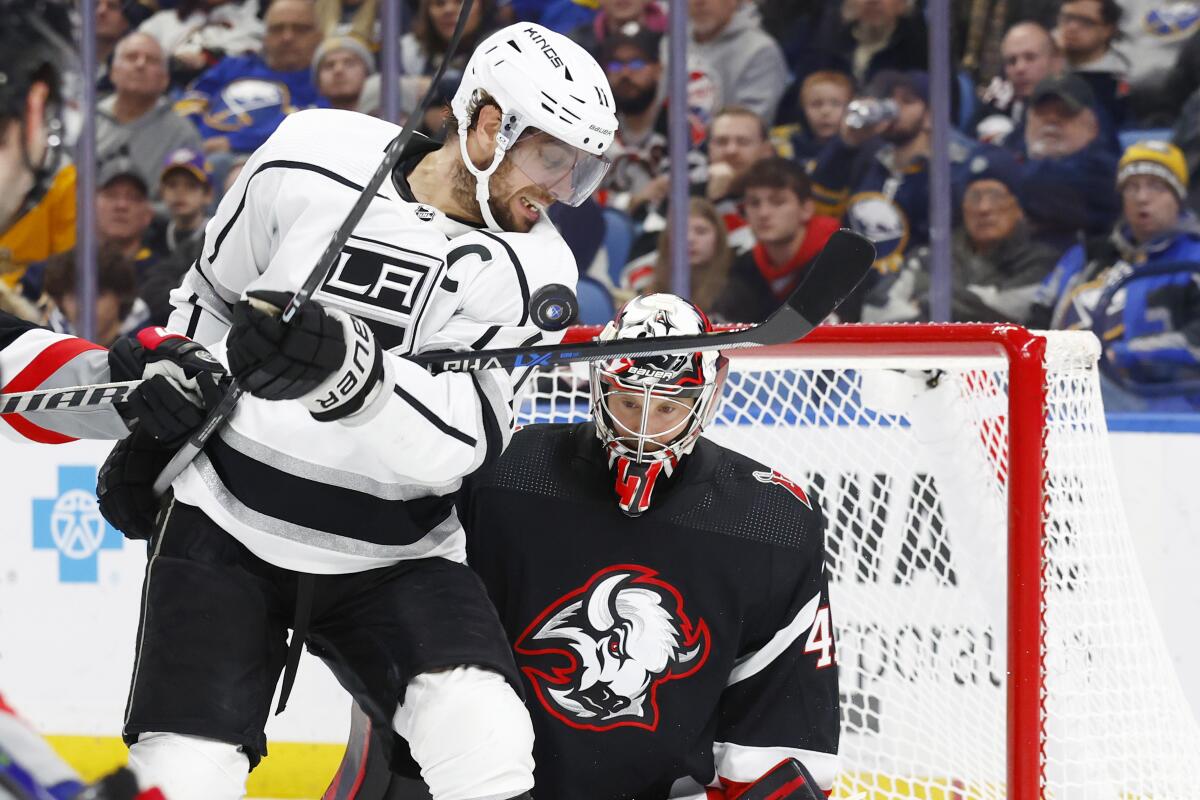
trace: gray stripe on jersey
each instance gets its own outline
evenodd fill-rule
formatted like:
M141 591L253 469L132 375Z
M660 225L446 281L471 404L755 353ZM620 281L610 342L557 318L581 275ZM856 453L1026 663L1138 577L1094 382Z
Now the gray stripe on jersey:
M231 313L232 305L238 301L237 295L230 301L223 297L218 290L201 272L197 264L185 274L181 285L197 296L205 311L211 313L227 325L231 324Z
M409 545L382 545L341 536L276 519L246 507L224 486L206 454L201 453L192 464L197 471L209 492L222 508L240 523L256 531L328 551L370 558L404 560L424 557L438 548L449 538L462 530L456 511L452 507L447 517L417 542Z
M461 478L444 484L424 484L411 480L401 483L390 483L378 481L361 474L312 463L281 452L241 434L231 426L224 426L218 434L224 442L239 452L278 471L323 484L355 491L391 501L407 501L426 497L448 495L458 490L462 482Z

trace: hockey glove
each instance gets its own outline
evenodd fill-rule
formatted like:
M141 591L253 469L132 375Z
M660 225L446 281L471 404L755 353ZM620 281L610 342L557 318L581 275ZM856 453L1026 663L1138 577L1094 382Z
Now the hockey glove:
M109 352L110 373L114 381L142 379L142 383L116 408L130 426L136 419L143 431L168 446L177 446L204 421L208 411L218 403L223 393L226 371L201 345L179 334L170 333L161 328L149 328L139 332L137 339L121 338Z
M379 387L383 369L382 353L367 323L338 309L325 309L313 301L306 301L289 323L283 324L276 310L284 307L290 298L287 292L257 291L248 294L254 302L241 302L234 308L234 323L227 342L231 370L241 386L255 396L271 400L299 399L318 421L337 420L359 411Z
M153 483L174 454L176 448L166 447L157 441L138 424L134 426L129 436L119 441L111 452L99 471L97 485L97 495L101 514L113 526L132 539L150 539L155 531L161 501L153 491Z

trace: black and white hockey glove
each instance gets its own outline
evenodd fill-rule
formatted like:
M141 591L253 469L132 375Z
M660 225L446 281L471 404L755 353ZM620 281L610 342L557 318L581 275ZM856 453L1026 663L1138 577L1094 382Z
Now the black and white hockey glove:
M113 526L132 539L149 539L155 531L160 502L153 490L154 482L174 454L176 448L165 446L156 440L138 424L134 424L131 434L118 442L100 469L97 482L97 495L101 514Z
M382 352L366 322L337 309L326 309L311 300L304 303L289 323L282 323L278 313L290 300L289 292L255 291L248 294L251 301L238 302L233 311L233 324L227 342L230 367L240 386L255 396L270 400L298 399L320 421L337 420L359 411L380 387L383 370Z
M199 344L180 334L171 333L162 328L149 328L139 332L137 339L121 338L109 352L110 373L114 381L142 379L142 383L116 408L129 425L136 419L146 433L168 446L178 445L203 422L209 410L218 403L223 393L226 369Z

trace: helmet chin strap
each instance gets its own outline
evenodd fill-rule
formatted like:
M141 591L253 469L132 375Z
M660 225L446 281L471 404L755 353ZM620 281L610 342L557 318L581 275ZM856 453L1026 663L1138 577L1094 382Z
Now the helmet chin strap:
M494 217L490 207L490 177L496 170L504 157L506 150L498 146L490 164L485 170L481 170L475 166L467 151L467 126L459 126L459 146L461 159L468 170L476 179L476 191L475 196L480 208L480 212L488 228L499 232L504 230Z

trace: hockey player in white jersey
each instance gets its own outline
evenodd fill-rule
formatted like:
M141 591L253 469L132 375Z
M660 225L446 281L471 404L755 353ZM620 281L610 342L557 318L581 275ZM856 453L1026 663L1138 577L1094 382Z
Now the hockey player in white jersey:
M513 395L528 377L526 370L431 374L404 356L434 349L476 350L558 340L531 316L530 298L551 284L575 285L573 256L544 215L551 202L581 203L601 181L617 124L605 73L578 44L536 25L519 23L491 35L473 53L452 104L456 128L444 145L416 138L372 202L318 291L285 326L274 313L301 284L371 175L398 128L359 114L323 110L294 113L251 159L207 226L202 253L176 293L170 327L213 349L247 392L229 420L179 478L152 535L134 672L124 728L132 768L175 800L240 798L248 772L267 752L263 729L281 671L285 695L301 641L324 660L377 726L396 730L437 800L524 798L532 786L532 730L505 635L478 579L465 565L464 537L452 500L463 477L498 457L510 438ZM116 453L115 484L141 455ZM145 530L145 518L118 525Z

